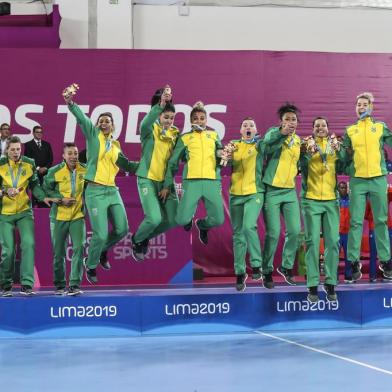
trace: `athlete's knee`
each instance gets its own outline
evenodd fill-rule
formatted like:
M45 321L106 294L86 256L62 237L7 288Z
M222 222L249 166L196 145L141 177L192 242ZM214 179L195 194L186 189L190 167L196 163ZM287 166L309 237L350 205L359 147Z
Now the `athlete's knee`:
M160 215L152 215L147 217L146 216L147 223L148 221L149 226L156 228L157 227L161 224L162 220L162 216Z

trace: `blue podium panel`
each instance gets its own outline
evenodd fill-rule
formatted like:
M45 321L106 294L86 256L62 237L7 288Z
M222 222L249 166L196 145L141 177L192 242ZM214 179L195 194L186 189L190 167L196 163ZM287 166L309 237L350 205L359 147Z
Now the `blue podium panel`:
M270 331L337 328L392 327L392 295L388 284L368 285L339 286L338 293L339 301L335 303L328 302L324 294L320 293L320 301L313 305L306 300L307 291L305 286L290 287L280 286L273 290L268 290L258 287L249 287L245 293L238 293L231 287L196 288L192 287L172 287L156 289L108 290L89 290L81 297L56 297L48 292L40 292L37 296L29 298L17 296L10 298L0 298L0 337L87 337L132 336L162 334L240 332L258 330Z
M188 295L183 294L175 296L155 296L142 298L142 334L176 333L213 332L231 332L250 331L255 329L254 294L210 294Z
M89 336L93 337L100 336L125 336L140 335L140 302L138 297L112 295L106 296L59 297L39 295L33 298L5 298L0 300L0 336L15 336L22 335L38 337L68 337Z
M361 309L361 291L345 291L339 294L339 302L328 302L323 294L320 293L320 301L317 303L311 303L307 301L307 292L291 292L273 293L256 297L255 307L255 311L259 316L260 320L255 329L272 330L301 329L335 328L360 327L362 318Z
M392 290L370 290L362 293L363 297L363 326L368 327L392 327Z

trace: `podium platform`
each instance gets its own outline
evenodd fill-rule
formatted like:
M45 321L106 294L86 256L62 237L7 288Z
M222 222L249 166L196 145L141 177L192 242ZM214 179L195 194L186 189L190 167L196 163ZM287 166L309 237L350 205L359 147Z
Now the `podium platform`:
M85 290L84 295L78 297L54 296L52 291L39 291L35 297L23 297L16 291L13 298L0 298L0 337L98 337L239 332L259 330L268 331L310 330L344 328L392 327L392 283L365 284L358 283L351 285L339 285L337 289L339 300L336 304L327 302L320 286L320 301L316 304L310 304L306 299L307 292L305 286L278 286L271 291L254 285L242 293L237 293L233 287L228 285L212 286L199 286L195 285L113 289Z

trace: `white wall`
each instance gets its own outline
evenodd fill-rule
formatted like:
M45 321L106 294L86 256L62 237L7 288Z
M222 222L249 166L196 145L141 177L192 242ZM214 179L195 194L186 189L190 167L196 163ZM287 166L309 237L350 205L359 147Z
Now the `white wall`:
M61 48L88 48L88 0L56 0L56 2L59 6L60 14L62 18L60 29Z
M98 24L97 33L97 48L117 48L119 49L124 48L132 48L132 11L131 0L118 0L118 4L110 4L108 0L98 0L97 5L97 18Z
M97 0L97 48L132 48L132 41L135 49L147 49L264 50L295 50L345 52L392 52L392 10L382 9L340 9L277 7L211 7L197 6L189 7L190 12L189 16L179 16L178 6L159 6L135 5L132 12L131 0L118 0L118 4L110 4L109 0ZM60 30L63 48L88 48L88 0L57 0L63 20ZM132 20L134 25L132 38Z
M275 7L190 7L190 16L179 16L177 6L151 6L135 5L134 10L134 21L135 49L218 49L278 50L332 51L337 52L392 52L392 14L392 10L366 9L330 9Z
M98 48L132 48L132 13L131 0L118 0L117 4L112 4L107 0L97 0L97 11L96 15L97 21L97 38L96 40ZM61 48L89 48L88 33L89 11L89 0L56 0L55 3L59 5L60 12L62 19L60 28Z

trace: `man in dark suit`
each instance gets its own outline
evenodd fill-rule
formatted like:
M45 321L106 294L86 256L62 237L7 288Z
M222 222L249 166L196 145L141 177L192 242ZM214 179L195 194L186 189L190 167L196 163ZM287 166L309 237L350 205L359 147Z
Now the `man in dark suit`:
M43 134L43 130L41 126L34 126L33 131L33 140L32 140L24 144L24 155L30 158L34 159L40 184L42 185L44 176L53 163L53 154L52 149L50 144L42 139ZM46 205L37 201L37 200L33 198L33 205L40 207L46 207Z
M2 156L0 157L8 155L6 153L6 144L8 139L10 135L10 125L6 123L2 123L0 127L0 154Z

